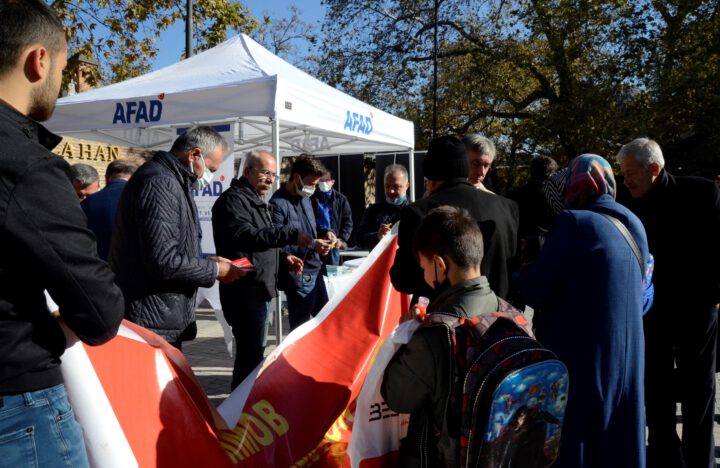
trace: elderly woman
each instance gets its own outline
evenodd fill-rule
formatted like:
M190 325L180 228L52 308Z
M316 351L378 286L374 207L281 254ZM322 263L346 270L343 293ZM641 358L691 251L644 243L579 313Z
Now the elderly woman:
M570 375L570 389L559 458L554 467L645 467L644 393L644 343L642 323L643 303L643 264L649 256L645 231L638 218L614 200L616 185L609 162L597 155L580 155L571 162L560 190L568 209L561 212L546 239L538 260L526 270L522 280L522 291L528 305L536 309L535 322L537 338L566 364ZM613 219L618 221L627 229L625 237Z

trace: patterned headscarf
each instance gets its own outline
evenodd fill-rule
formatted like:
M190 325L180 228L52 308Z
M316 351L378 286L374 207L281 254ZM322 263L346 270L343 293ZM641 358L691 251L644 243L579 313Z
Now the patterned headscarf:
M615 198L616 188L616 184L611 166L605 159L600 156L592 154L583 154L572 160L569 167L570 171L567 177L567 187L565 193L565 204L570 208L580 208L590 201L603 194L608 194Z
M610 164L602 157L591 154L583 154L572 160L569 166L559 171L544 182L543 189L546 199L550 207L556 214L567 208L578 209L591 200L602 194L609 194L614 197L616 190L616 184Z
M564 197L568 172L569 172L569 168L566 167L558 171L543 182L543 191L549 206L556 215L565 209L564 201Z

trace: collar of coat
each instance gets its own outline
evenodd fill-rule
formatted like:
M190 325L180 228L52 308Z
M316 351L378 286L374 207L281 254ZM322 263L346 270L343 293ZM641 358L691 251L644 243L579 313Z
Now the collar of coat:
M38 143L50 151L57 146L62 140L62 138L46 129L44 126L22 114L5 102L0 99L0 118L9 121L12 126L19 128L26 137Z
M190 187L194 184L198 177L190 171L189 167L183 165L173 153L165 151L158 151L153 158L154 161L166 168L176 175L183 185Z

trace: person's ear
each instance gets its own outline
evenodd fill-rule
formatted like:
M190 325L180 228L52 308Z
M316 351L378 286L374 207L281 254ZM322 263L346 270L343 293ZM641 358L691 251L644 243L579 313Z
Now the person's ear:
M649 168L654 179L656 177L660 174L662 168L660 166L657 162L654 162L650 163Z
M444 259L440 256L436 254L434 255L433 256L433 261L438 271L442 271L444 275L445 274L447 270L447 265Z
M33 83L44 80L49 75L51 68L51 58L48 50L44 47L38 44L36 44L30 48L25 57L24 71L28 80Z
M197 160L201 157L202 157L202 153L201 149L196 147L192 149L189 153L190 157L189 159L191 163L196 161Z

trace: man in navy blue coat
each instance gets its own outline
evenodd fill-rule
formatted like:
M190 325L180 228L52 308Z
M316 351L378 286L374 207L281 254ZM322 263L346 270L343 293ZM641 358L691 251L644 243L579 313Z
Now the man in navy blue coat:
M80 204L88 219L88 228L94 232L97 242L98 256L107 261L117 207L125 185L137 168L135 164L126 160L115 160L108 165L105 176L106 180L106 187L83 200Z
M328 300L327 292L321 274L322 258L329 252L331 241L318 239L316 218L310 198L314 193L320 179L327 171L320 161L312 155L302 154L293 163L289 180L274 193L270 201L273 224L277 226L287 226L309 234L315 240L311 246L287 246L283 248L279 266L278 279L279 288L285 292L287 297L290 326L293 329L315 316Z

